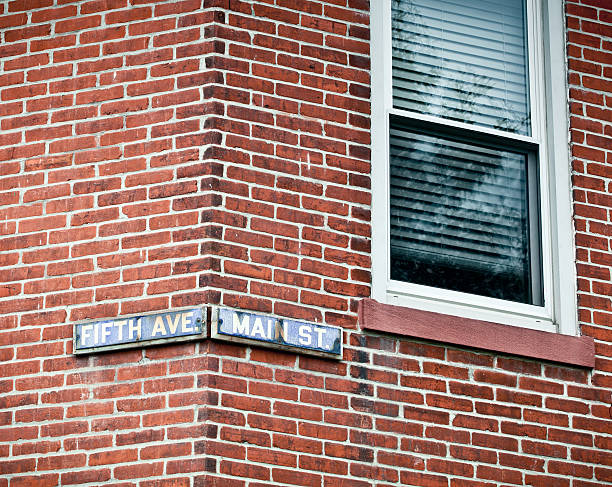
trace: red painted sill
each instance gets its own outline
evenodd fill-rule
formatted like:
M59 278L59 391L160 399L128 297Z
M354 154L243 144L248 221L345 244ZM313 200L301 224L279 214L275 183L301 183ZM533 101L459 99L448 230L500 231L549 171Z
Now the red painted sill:
M359 304L359 321L361 329L378 331L469 347L584 367L594 367L595 362L593 338L585 336L576 337L528 329L425 311L378 303L371 299L363 299Z

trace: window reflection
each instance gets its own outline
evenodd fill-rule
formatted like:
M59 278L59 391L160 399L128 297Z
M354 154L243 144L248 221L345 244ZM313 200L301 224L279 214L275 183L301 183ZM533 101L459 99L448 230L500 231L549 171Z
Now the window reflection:
M531 268L529 220L529 198L536 205L537 195L528 195L528 154L496 149L459 140L409 131L392 121L390 137L391 143L391 212L390 217L391 239L391 279L398 280L520 302L541 305L541 293L532 287L540 281L533 276L541 270Z
M524 5L521 0L392 0L392 57L394 107L527 135L531 132L530 122Z

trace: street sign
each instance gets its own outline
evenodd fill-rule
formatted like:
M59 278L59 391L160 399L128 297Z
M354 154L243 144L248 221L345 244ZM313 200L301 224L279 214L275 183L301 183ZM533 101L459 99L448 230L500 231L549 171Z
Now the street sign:
M200 339L207 337L206 316L206 308L194 308L160 313L116 318L111 320L96 321L74 324L74 354L92 353L127 348L143 347L149 345Z
M342 329L338 327L304 322L267 315L240 311L226 308L219 308L215 307L212 311L211 324L211 337L217 339L283 349L302 353L335 358L342 358Z

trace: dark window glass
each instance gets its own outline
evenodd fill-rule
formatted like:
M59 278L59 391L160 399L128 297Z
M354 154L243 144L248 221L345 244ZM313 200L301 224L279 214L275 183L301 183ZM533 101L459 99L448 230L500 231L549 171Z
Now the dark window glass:
M409 126L398 117L391 117L390 140L390 224L391 279L542 306L537 167L537 156L531 149L502 145L499 140L487 141L485 137L476 142L463 134L433 134L431 125L425 130Z

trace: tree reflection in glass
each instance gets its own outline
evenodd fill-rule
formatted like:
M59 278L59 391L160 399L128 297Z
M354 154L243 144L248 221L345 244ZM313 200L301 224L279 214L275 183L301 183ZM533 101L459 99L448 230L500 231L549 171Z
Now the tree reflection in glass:
M391 238L391 275L392 279L532 304L541 304L538 289L532 289L533 278L531 266L531 241L529 233L528 168L528 154L475 145L464 141L412 132L403 127L391 125L391 212L390 216Z
M524 5L522 0L480 0L476 2L469 0L392 0L392 45L393 99L394 107L527 135L531 132L530 123Z

